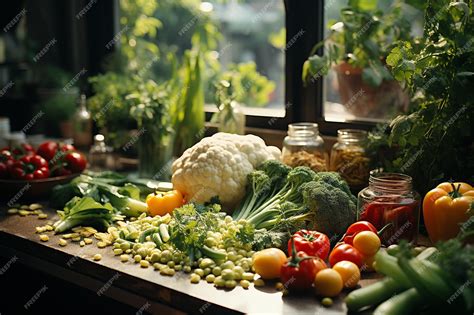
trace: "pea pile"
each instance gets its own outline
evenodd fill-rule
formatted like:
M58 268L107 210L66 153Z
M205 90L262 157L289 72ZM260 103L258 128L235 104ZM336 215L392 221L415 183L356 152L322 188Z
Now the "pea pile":
M256 276L252 271L252 257L254 253L251 248L250 244L244 244L232 237L239 228L239 222L234 221L230 216L225 216L218 221L218 225L212 231L208 231L204 243L207 249L202 251L201 257L196 256L193 262L186 253L176 248L170 240L169 229L174 220L170 215L150 217L144 214L130 222L118 222L118 227L111 227L108 231L114 240L113 245L114 254L119 257L123 263L132 261L138 264L143 268L147 268L151 266L165 276L173 276L177 272L181 271L190 274L190 283L198 283L202 280L213 284L217 287L231 289L239 285L247 289Z

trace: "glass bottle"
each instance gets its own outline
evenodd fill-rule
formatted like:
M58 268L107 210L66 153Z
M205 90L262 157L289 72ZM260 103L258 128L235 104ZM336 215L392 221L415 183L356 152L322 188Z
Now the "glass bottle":
M94 138L94 142L93 146L89 149L89 169L93 171L97 171L114 170L115 168L114 162L113 151L112 147L106 145L105 141L105 137L101 134L97 134Z
M416 242L418 230L420 211L420 196L412 187L412 178L407 175L399 173L385 173L371 170L370 174L368 186L358 193L358 204L357 219L371 222L375 227L379 230L388 225L381 236L382 241L386 245L397 243L401 239Z
M74 145L79 148L85 148L91 145L92 139L92 123L91 116L86 107L86 96L82 93L79 100L79 106L75 113L73 118L74 132L73 137L74 141Z
M326 153L323 140L319 134L318 124L306 122L298 123L289 124L288 133L283 142L282 157L282 161L286 164L292 167L301 166L307 166L317 172L327 170L327 153Z
M338 172L347 182L352 190L359 190L366 186L369 178L369 159L366 154L365 148L367 141L367 132L363 130L349 129L340 129L338 132L338 140L333 146L331 151L329 169L332 171Z
M240 104L234 100L235 94L230 82L222 79L216 86L216 100L218 111L214 115L211 122L217 123L218 132L223 132L243 135L245 132L246 117Z

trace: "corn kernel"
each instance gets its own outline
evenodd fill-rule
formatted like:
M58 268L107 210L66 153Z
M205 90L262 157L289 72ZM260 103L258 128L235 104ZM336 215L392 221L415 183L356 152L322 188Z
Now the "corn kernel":
M47 242L49 240L49 236L45 234L41 234L39 237L42 242Z
M102 258L101 254L96 254L93 256L93 260L96 261L100 261Z
M63 247L67 245L67 241L65 239L61 238L60 240L59 238L59 245Z

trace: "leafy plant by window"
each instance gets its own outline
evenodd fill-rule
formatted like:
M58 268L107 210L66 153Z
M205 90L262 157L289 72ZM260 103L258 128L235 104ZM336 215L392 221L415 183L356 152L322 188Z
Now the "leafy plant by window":
M330 32L326 38L314 46L308 59L303 65L303 80L307 81L314 76L327 75L332 66L345 60L354 67L363 69L362 78L366 83L372 86L380 86L383 81L394 79L385 66L385 60L396 40L408 40L410 36L410 23L406 18L403 11L404 0L395 0L386 13L378 8L378 0L350 0L347 7L342 8L340 12L341 22L329 21L328 25ZM316 52L325 45L326 50L323 56L317 55Z
M382 127L370 135L373 161L381 161L378 165L389 171L400 171L412 175L420 192L425 192L441 180L474 180L474 27L473 2L431 0L419 6L425 6L425 22L423 38L411 41L400 41L387 58L395 79L406 82L413 95L412 102L415 108L409 115L398 116L387 126Z

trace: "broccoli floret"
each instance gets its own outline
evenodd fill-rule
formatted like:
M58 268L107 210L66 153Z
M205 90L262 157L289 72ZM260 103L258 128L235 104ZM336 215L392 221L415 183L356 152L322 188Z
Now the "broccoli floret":
M260 165L257 169L264 172L268 175L271 181L271 186L273 187L273 191L275 192L281 189L284 185L288 174L292 168L276 160L267 160Z
M349 198L356 204L357 204L357 198L351 193L350 188L346 181L341 177L339 173L335 172L319 172L314 174L316 175L313 177L314 181L322 181L327 183L335 187L337 187L346 193Z
M267 248L279 248L286 251L286 245L289 238L289 234L287 233L275 231L269 231L265 229L258 229L260 230L255 230L254 235L254 239L252 243L252 248L256 251L261 250Z
M314 181L303 184L300 188L303 194L304 202L308 210L308 218L310 218L310 224L312 228L331 237L336 235L341 236L350 224L354 222L356 218L356 203L350 198L344 190L325 181Z

